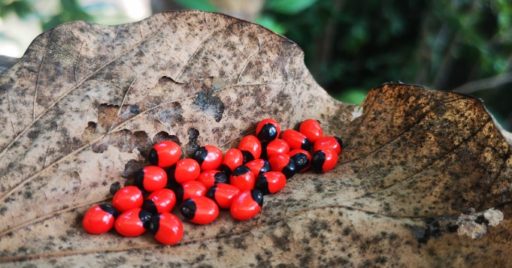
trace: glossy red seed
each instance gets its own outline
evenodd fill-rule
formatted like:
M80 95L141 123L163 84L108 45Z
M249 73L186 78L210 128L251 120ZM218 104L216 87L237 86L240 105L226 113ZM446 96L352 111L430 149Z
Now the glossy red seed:
M243 162L244 158L242 152L238 149L234 148L230 148L225 154L223 161L223 166L227 167L230 171L232 171L243 164Z
M180 159L182 155L182 151L180 146L176 143L172 141L168 140L164 141L158 143L154 145L150 153L148 158L149 162L160 167L169 167L175 164Z
M250 169L244 166L239 167L233 171L233 173L230 178L230 184L234 186L243 191L244 190L252 190L254 187L255 182L255 178L254 174L250 171Z
M219 213L219 209L216 203L212 200L208 198L203 196L193 197L189 199L185 200L181 207L180 211L184 218L193 223L202 225L211 223L218 217Z
M230 207L233 200L238 194L240 191L238 188L232 185L224 183L219 183L208 190L207 194L207 198L208 197L216 202L220 208L222 208L226 209Z
M105 233L112 229L115 219L115 215L114 217L115 212L114 208L107 204L103 204L101 205L95 205L88 209L84 216L82 221L82 225L84 229L87 233L96 235ZM105 209L101 206L106 206L109 208Z
M242 138L238 146L238 149L242 151L242 153L246 153L246 162L256 159L259 159L262 151L262 146L260 141L256 136L252 135L249 135Z
M174 192L169 189L165 188L156 191L150 194L144 202L143 209L152 213L161 213L170 212L174 207L176 203L176 196Z
M114 207L117 211L122 212L135 208L141 208L144 198L141 190L135 186L125 186L117 191L114 195L113 200L112 198L112 203Z
M269 159L269 161L271 168L272 171L281 171L288 165L291 160L288 154L276 154Z
M263 200L263 194L258 190L247 190L241 192L233 201L230 207L230 214L235 220L242 221L248 220L254 218L257 214L261 212L261 208Z
M207 189L201 182L197 181L189 181L182 184L183 194L182 200L186 200L193 197L205 196Z
M340 154L342 153L342 148L341 139L337 137L331 136L325 136L316 140L313 147L313 151L324 150L333 150L335 153Z
M201 173L197 181L201 182L206 188L210 188L216 184L219 183L228 183L228 178L226 174L220 171L216 170L209 170Z
M295 130L291 129L286 129L288 130L284 130L281 134L281 139L283 140L289 145L290 149L298 149L311 150L312 146L312 143L307 139L305 135Z
M223 156L222 152L218 147L211 145L206 145L202 147L201 147L194 153L194 157L193 158L200 164L201 170L205 171L218 169L220 165L221 165L223 160Z
M257 160L253 160L245 164L245 166L249 168L255 177L257 177L260 173L264 173L270 171L270 165L268 161L263 159L255 159Z
M315 172L320 173L324 173L333 169L336 165L338 161L338 155L335 151L331 150L318 150L313 153L312 162L312 167Z
M269 161L272 171L277 171L281 172L288 178L290 178L297 172L296 167L294 161L293 162L288 154L276 154L269 158Z
M299 126L299 131L307 137L310 141L314 143L316 140L323 136L323 131L320 124L318 120L312 119L308 119L303 121L302 121Z
M137 172L135 179L135 183L141 188L148 192L152 192L157 190L162 189L166 186L167 182L167 174L165 170L157 166L145 166L141 171Z
M266 145L266 154L267 158L269 158L276 154L285 154L289 152L290 151L290 147L289 146L284 140L280 139L275 139Z
M116 232L123 236L128 237L133 237L142 235L146 230L144 224L150 220L151 220L151 213L144 211L139 208L135 208L124 212L116 219L115 224L115 228Z
M183 230L183 225L179 218L172 214L168 213L161 213L160 215L156 216L154 221L158 222L158 226L157 230L153 230L154 234L154 238L160 243L166 245L173 245L177 244L182 240L184 231Z
M259 175L256 182L256 188L260 190L264 194L272 194L276 193L280 191L285 187L286 183L286 179L285 175L281 172L275 171L269 171L271 172L264 173Z
M185 158L178 161L174 170L174 180L178 183L182 183L195 180L199 177L200 173L200 167L197 161L193 159L189 158Z

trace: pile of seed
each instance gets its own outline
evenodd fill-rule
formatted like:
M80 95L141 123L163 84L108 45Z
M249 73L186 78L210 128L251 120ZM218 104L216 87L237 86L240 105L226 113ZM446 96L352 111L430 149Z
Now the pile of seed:
M183 225L180 219L171 212L178 203L181 216L189 222L202 225L211 223L218 217L220 208L228 210L233 219L240 221L250 220L261 212L264 195L277 193L285 187L287 181L297 173L311 169L319 173L326 172L334 168L342 151L342 140L334 136L325 136L319 122L313 119L308 119L299 123L298 130L288 129L281 132L281 126L274 120L269 118L260 121L257 125L255 134L243 137L237 148L232 148L223 153L217 146L207 145L199 148L191 158L182 158L182 150L178 144L170 140L154 144L147 159L150 164L134 174L134 185L125 186L115 193L111 203L97 204L88 209L83 218L83 228L90 234L102 234L114 228L118 234L127 237L139 236L150 230L157 242L170 245L179 243L183 236Z

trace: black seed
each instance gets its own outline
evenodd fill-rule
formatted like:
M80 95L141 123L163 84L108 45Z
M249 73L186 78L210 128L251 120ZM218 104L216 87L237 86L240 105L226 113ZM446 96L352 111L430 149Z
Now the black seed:
M260 131L257 136L260 141L263 142L268 142L277 138L277 129L273 124L269 123L268 123L264 125Z
M237 176L245 174L245 173L250 172L250 169L248 167L244 166L239 166L241 167L238 167L234 170L232 175L235 176Z
M259 173L259 177L258 175L255 185L255 188L259 190L265 195L269 194L268 185L268 183L266 177L264 173L260 174Z
M323 169L322 168L325 161L325 153L322 151L315 151L312 157L312 170L318 173L322 173L323 171Z
M298 153L291 157L291 159L295 164L297 171L300 171L307 167L309 163L309 161L306 155L302 153Z
M282 170L282 172L286 177L288 179L294 176L297 171L294 161L291 160L291 158L289 162Z
M243 162L244 164L250 161L254 160L254 156L249 152L247 151L242 151L243 158Z
M148 157L148 161L153 165L158 165L158 155L155 149L153 148L152 148L149 153Z
M313 148L313 144L307 138L303 140L301 147L304 150L309 151Z
M223 172L216 172L214 176L215 184L220 183L229 183L228 176Z
M208 152L206 148L204 147L199 147L194 153L193 159L194 159L201 165L206 158L208 154Z
M143 202L142 209L147 211L153 214L157 214L157 210L156 206L152 200L146 200Z
M144 228L147 229L149 228L149 225L152 218L152 214L150 212L143 210L142 209L139 213L139 218L143 224Z
M183 204L180 209L182 215L188 220L189 220L193 219L196 211L196 206L193 200L191 199L187 199Z
M117 211L111 204L107 203L103 203L99 205L102 210L114 216L115 217L116 217L120 214Z
M255 189L251 191L251 195L254 201L258 203L260 207L263 205L263 194L260 190L256 189Z

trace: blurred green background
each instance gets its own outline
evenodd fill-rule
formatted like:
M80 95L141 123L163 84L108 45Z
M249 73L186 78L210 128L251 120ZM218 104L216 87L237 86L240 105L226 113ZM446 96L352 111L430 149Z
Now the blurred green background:
M0 0L0 54L19 57L35 34L69 20L84 20L107 24L125 23L141 19L151 14L165 10L192 9L221 12L258 23L298 43L304 49L306 63L316 79L331 95L345 102L360 103L369 89L388 81L399 81L424 85L443 90L452 90L473 95L484 100L489 110L506 129L512 130L512 90L508 89L512 84L512 0L452 0L438 1L416 0L373 0L359 1L337 0L126 0L99 1L95 0Z

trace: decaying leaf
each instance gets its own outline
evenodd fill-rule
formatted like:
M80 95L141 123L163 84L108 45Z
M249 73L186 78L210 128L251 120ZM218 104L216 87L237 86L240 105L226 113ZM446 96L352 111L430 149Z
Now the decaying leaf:
M180 264L187 265L258 266L285 264L296 266L318 265L375 266L505 266L510 260L512 229L510 214L512 167L510 146L478 100L458 94L428 90L418 86L390 83L372 90L362 106L363 112L357 118L360 108L337 102L316 84L304 65L302 52L295 44L256 25L217 14L194 12L168 12L131 25L101 26L78 22L60 26L39 36L20 61L0 75L0 191L0 265L5 266L25 264L70 266L75 265L95 266ZM93 236L85 234L80 226L81 215L89 205L108 199L111 190L142 163L152 142L169 138L179 141L188 153L204 143L220 144L224 149L236 143L242 134L248 133L256 119L273 116L288 128L307 117L319 118L328 132L345 137L345 150L341 164L332 172L323 175L301 174L293 178L282 193L266 198L263 213L254 221L235 223L225 214L211 226L185 225L186 235L179 247L159 247L150 236L128 239L112 234ZM457 224L461 215L471 215L485 232L478 240L457 233ZM504 220L487 219L486 210L504 214ZM488 227L489 220L498 225Z

